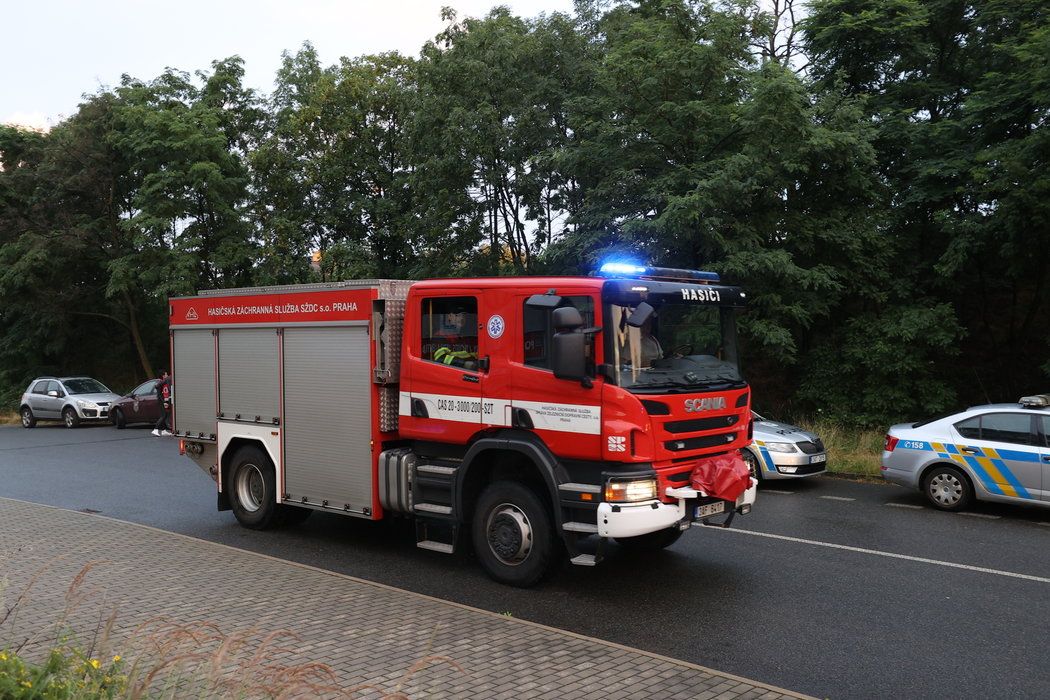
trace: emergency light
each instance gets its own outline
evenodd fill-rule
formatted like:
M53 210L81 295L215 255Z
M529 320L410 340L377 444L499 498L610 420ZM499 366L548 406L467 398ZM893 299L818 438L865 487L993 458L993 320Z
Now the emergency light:
M659 267L647 267L631 263L619 262L609 262L603 264L599 269L598 274L605 277L623 277L640 279L705 282L720 282L720 277L716 272Z

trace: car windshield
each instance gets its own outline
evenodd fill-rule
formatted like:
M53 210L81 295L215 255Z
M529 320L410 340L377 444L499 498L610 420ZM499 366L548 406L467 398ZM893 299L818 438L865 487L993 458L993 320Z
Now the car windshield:
M96 380L89 378L78 378L74 379L63 380L63 383L68 393L74 395L83 394L106 393L111 393L108 388Z
M724 329L726 325L724 315L731 310L710 306L698 306L694 304L678 304L669 301L661 304L650 303L656 311L639 327L630 326L627 322L636 307L614 304L609 306L608 325L611 348L609 353L616 368L617 383L639 393L662 391L672 393L695 389L715 390L742 387L746 385L739 372L734 357L727 356Z

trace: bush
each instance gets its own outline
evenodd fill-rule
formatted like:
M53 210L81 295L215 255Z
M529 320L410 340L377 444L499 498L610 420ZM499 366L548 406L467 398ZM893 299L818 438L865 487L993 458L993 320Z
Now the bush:
M28 663L11 650L0 651L0 697L12 700L27 698L54 700L74 699L81 700L113 699L124 696L127 686L127 676L123 674L123 660L119 655L105 660L93 659L76 647L62 643L51 650L46 661L38 665Z

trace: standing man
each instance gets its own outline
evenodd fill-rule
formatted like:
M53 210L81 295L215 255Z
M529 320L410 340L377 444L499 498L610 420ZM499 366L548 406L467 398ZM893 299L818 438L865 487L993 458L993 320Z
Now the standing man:
M161 410L160 416L152 432L153 436L172 435L170 423L171 381L167 370L162 370L160 379L155 388L159 405Z

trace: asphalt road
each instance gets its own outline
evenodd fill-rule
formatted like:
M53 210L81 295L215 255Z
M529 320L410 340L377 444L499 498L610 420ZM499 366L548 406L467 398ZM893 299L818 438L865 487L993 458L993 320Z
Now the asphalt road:
M693 528L672 549L653 555L631 555L613 546L606 561L594 568L565 566L537 589L519 590L494 584L466 554L451 556L416 549L412 528L405 523L372 523L321 513L294 529L258 533L240 528L229 512L216 512L213 483L191 460L178 456L174 439L152 437L147 429L118 430L102 426L73 430L43 424L32 430L0 426L0 496L103 514L309 564L652 651L817 696L837 698L897 697L1045 697L1050 683L1050 546L1050 509L979 505L969 514L945 514L926 507L920 495L896 486L828 478L770 484L762 489L753 514L737 519L733 529Z

